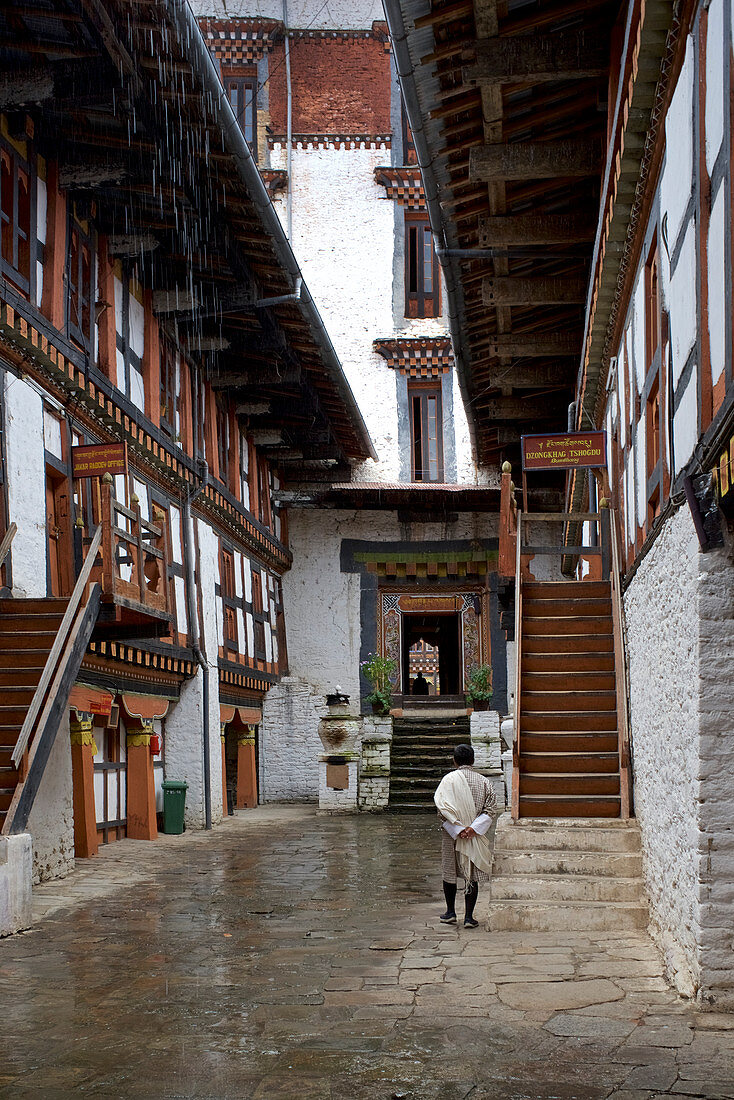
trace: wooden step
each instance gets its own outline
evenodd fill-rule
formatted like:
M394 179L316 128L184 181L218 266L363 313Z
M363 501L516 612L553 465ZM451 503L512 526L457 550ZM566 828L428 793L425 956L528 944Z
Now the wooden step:
M550 599L544 600L524 598L522 603L523 617L551 616L562 618L581 616L611 617L611 602L610 598L595 599L591 598L565 599Z
M45 630L37 631L33 630L11 635L11 639L5 636L5 644L1 648L7 648L11 643L14 650L46 650L46 653L50 652L57 635L57 631L51 631Z
M0 617L11 615L24 615L29 616L49 614L56 615L60 620L66 611L68 604L68 598L59 598L50 597L46 598L38 598L0 599Z
M520 798L527 796L557 796L572 797L606 795L619 795L620 781L618 773L575 773L531 774L520 774Z
M582 711L534 711L528 714L523 710L520 717L520 728L522 732L545 732L568 733L572 732L617 731L616 711L608 710Z
M50 650L42 649L23 649L22 654L14 650L4 650L0 649L0 670L25 669L38 669L40 675L47 661Z
M63 617L53 614L39 614L34 616L20 615L0 615L0 637L7 634L44 631L57 633Z
M578 592L581 598L601 598L610 596L610 586L608 581L584 581L540 582L534 581L523 583L522 587L523 601L527 598L532 599L543 599L574 598Z
M613 671L607 672L592 670L579 670L570 662L565 671L558 672L527 670L523 669L522 684L523 691L547 691L551 692L583 690L604 691L615 691L615 677Z
M15 790L15 786L7 788L0 788L0 812L5 816L10 806Z
M523 652L522 659L522 678L524 683L527 677L533 673L559 673L565 675L571 672L605 672L614 673L614 653L593 653L565 654L551 653L529 654Z
M22 726L29 708L28 705L8 705L5 703L0 704L0 728L17 726L20 730ZM2 697L5 698L5 692Z
M541 635L552 635L561 637L569 635L587 635L612 634L613 628L611 615L598 617L570 616L560 618L556 616L531 616L523 613L522 620L522 627L523 645L525 638Z
M42 666L37 668L26 668L6 669L0 668L0 693L13 688L28 688L34 690L40 680L42 670Z
M581 797L553 796L520 796L519 805L520 817L591 818L618 818L620 814L620 798L615 796Z
M11 684L3 684L0 694L0 706L24 706L27 710L35 693L37 684L25 684L13 683Z
M521 701L521 712L523 716L539 711L545 712L550 711L616 711L616 692L612 690L560 690L554 691L526 690L523 682Z
M616 730L607 732L530 732L521 730L521 753L533 754L538 753L560 753L561 755L576 754L616 753L618 749L618 734Z
M614 643L611 628L608 633L559 635L555 634L538 634L526 636L523 633L522 648L523 659L528 655L551 654L555 655L580 654L592 655L598 654L613 654Z
M522 774L577 773L608 773L617 772L619 767L619 757L617 751L602 752L570 751L564 752L534 752L520 751L520 768Z

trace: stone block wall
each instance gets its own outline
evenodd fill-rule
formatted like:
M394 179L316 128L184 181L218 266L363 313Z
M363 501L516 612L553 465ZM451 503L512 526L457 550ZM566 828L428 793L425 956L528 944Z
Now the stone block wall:
M650 903L651 929L662 950L669 975L683 994L694 995L699 986L698 951L698 894L696 848L699 797L698 770L698 717L697 692L699 661L697 630L698 546L690 513L686 507L672 516L626 590L624 600L628 653L631 732L634 757L634 803L641 830L645 879Z
M699 736L698 774L700 807L697 837L697 858L699 917L700 997L721 1007L734 1008L734 780L734 702L732 698L732 671L734 667L734 563L722 549L698 556Z
M682 993L725 1008L734 1005L734 791L730 778L734 769L734 704L731 693L731 671L734 659L734 564L723 549L701 555L689 510L686 505L670 518L628 587L624 600L627 632L635 809L641 826L645 880L650 902L651 930L663 951L668 975Z
M380 811L386 809L389 801L390 771L390 762L393 719L389 717L365 716L363 720L363 729L359 780L358 809L366 811Z
M323 750L318 734L320 712L324 706L324 695L302 677L288 675L272 687L264 698L262 723L260 729L260 770L259 785L261 802L285 801L290 802L317 801L319 796L319 758Z

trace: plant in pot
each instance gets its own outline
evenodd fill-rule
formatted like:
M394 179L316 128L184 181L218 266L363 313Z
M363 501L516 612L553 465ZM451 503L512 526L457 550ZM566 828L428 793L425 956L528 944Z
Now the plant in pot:
M487 710L493 695L492 680L492 670L490 666L483 664L475 668L470 674L467 695L468 704L476 710Z
M369 655L368 659L361 663L361 672L373 688L366 701L371 704L374 713L380 715L388 715L392 704L391 689L391 679L397 668L396 662L391 658L383 657L376 653Z

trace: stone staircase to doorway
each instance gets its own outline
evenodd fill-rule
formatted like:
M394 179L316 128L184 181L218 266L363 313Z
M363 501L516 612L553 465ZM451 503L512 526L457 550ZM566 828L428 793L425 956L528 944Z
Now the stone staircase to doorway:
M20 777L11 760L11 756L38 685L68 604L68 599L0 599L0 832L3 825Z
M648 907L643 887L639 829L635 820L525 819L514 821L506 814L499 819L495 839L495 852L487 928L491 931L541 932L546 931L617 931L645 929L648 922Z
M519 817L619 817L621 800L613 625L610 582L527 582L522 587L522 635L519 764Z
M442 777L453 767L452 754L455 746L462 743L470 744L470 724L467 715L442 715L435 712L432 716L419 713L394 719L391 753L390 791L388 809L401 812L436 812L432 796Z

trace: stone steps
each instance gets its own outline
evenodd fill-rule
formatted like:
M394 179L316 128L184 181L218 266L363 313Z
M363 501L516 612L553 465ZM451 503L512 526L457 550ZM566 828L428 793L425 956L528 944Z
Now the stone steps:
M643 886L639 831L636 822L601 819L523 819L513 822L508 813L499 818L495 840L495 856L487 928L493 931L591 931L644 929L648 922L648 909Z
M391 749L391 765L389 809L401 812L435 812L433 794L441 779L452 766L452 752L455 745L470 742L470 725L468 716L446 717L436 714L430 718L426 716L395 718L393 725L393 737Z

